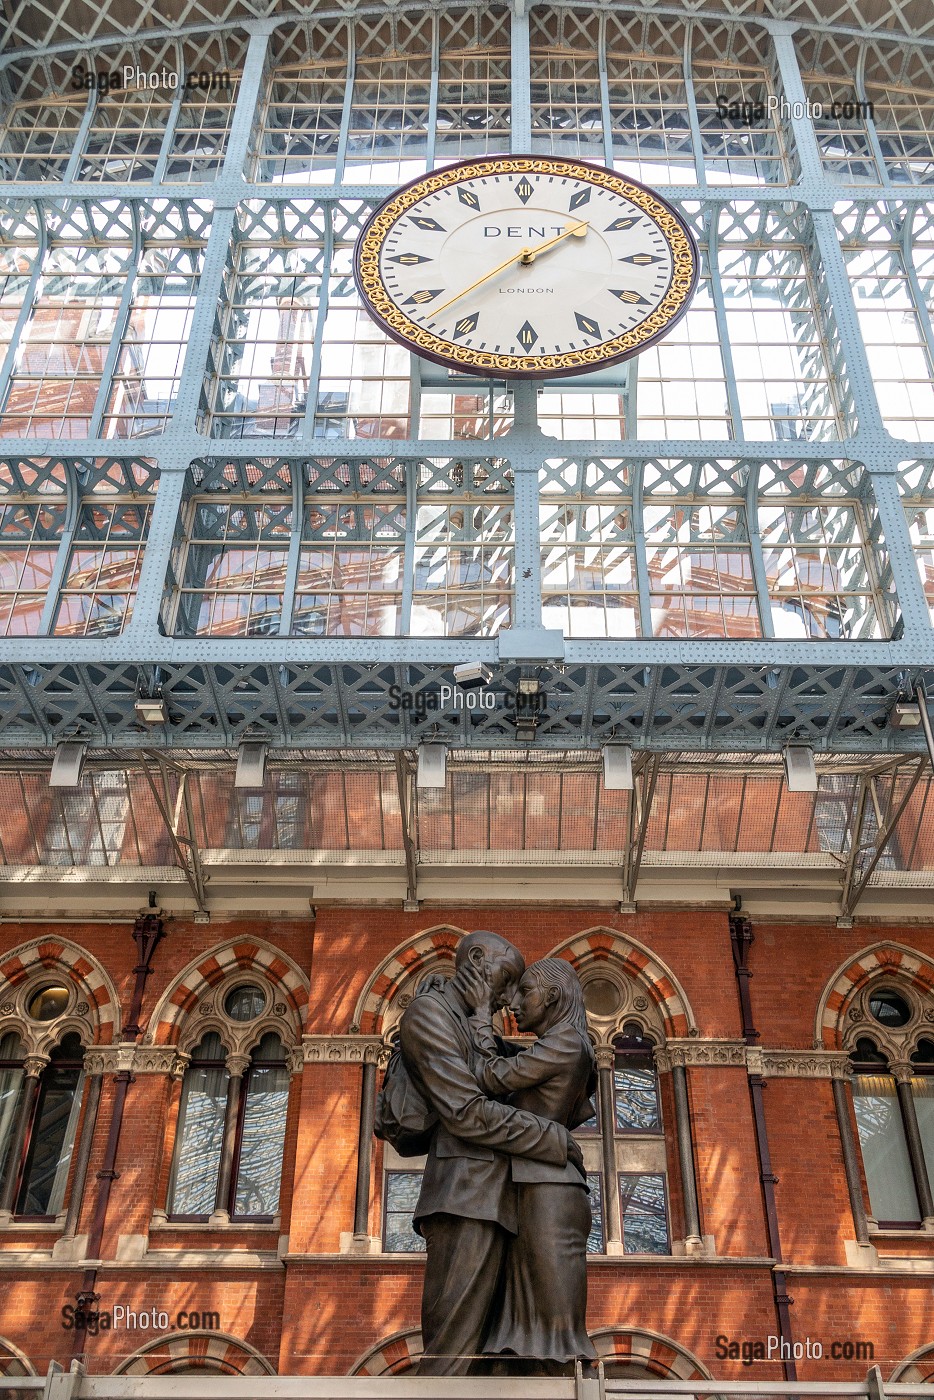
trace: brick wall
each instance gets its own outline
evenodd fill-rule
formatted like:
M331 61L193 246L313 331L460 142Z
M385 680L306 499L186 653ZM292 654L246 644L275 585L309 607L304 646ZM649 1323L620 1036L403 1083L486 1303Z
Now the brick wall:
M139 1073L129 1087L97 1278L101 1308L162 1309L174 1321L180 1309L216 1312L224 1336L283 1373L343 1374L388 1338L417 1328L423 1260L344 1254L353 1223L361 1071L358 1063L310 1063L292 1077L279 1226L153 1226L153 1212L165 1209L180 1084L167 1073ZM168 920L145 992L143 1024L179 973L211 948L262 939L294 962L311 981L305 1031L316 1035L349 1034L362 994L375 970L401 945L438 926L466 929L493 924L533 960L591 929L610 930L645 947L682 989L696 1021L696 1040L740 1041L741 1027L726 913L690 911L619 916L597 911L516 907L495 911L446 907L405 913L383 909L321 909L316 920L214 920L210 925ZM716 1250L703 1257L598 1259L591 1262L589 1320L591 1330L655 1334L694 1357L717 1378L779 1376L775 1362L748 1366L719 1354L727 1340L763 1340L777 1331L762 1193L746 1069L733 1063L689 1066L688 1083L702 1229ZM824 1344L851 1337L869 1341L886 1377L912 1351L934 1343L934 1236L916 1233L888 1250L885 1269L848 1266L845 1241L855 1238L829 1078L768 1078L764 1097L794 1335ZM934 926L834 928L827 924L757 923L751 956L753 1013L762 1048L812 1049L818 1001L843 961L883 938L934 956ZM62 1326L61 1308L73 1302L84 1277L85 1261L51 1255L59 1232L50 1225L15 1221L0 1231L0 1338L25 1353L37 1370L71 1357L76 1335ZM127 924L21 925L0 925L0 956L40 936L65 937L103 965L115 987L126 1022L137 952ZM107 1373L162 1333L152 1328L88 1335L85 1345L90 1369ZM113 1074L104 1082L78 1233L90 1229L114 1102ZM662 1100L669 1131L668 1164L673 1234L684 1233L671 1084L663 1075ZM799 1361L798 1376L822 1380L863 1374L865 1361L826 1358ZM381 1153L375 1151L369 1228L379 1235ZM128 1259L128 1237L149 1237L145 1255ZM190 1345L182 1328L170 1329L175 1344ZM896 1261L914 1259L915 1274Z

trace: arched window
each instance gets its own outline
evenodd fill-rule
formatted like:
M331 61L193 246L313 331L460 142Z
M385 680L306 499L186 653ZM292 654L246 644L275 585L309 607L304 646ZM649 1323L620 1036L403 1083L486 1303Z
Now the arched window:
M919 1224L921 1220L895 1078L890 1071L887 1058L867 1036L859 1039L851 1057L854 1071L853 1100L865 1175L870 1197L870 1209L878 1225L894 1227Z
M41 1073L24 1140L24 1150L19 1163L10 1162L9 1171L20 1170L15 1197L15 1214L22 1216L46 1218L55 1216L63 1209L68 1175L80 1112L83 1082L83 1049L78 1035L71 1031L51 1053L49 1062Z
M579 1131L584 1148L594 1221L588 1245L589 1253L606 1251L609 1178L612 1173L612 1190L618 1192L623 1252L627 1254L669 1254L671 1248L668 1222L665 1138L653 1044L638 1022L627 1021L609 1046L598 1047L598 1111ZM596 996L585 985L585 997L593 1020L600 1021L600 1012L591 1010ZM597 995L602 998L605 990L600 986Z
M248 1058L228 1055L217 1031L205 1034L193 1053L184 1078L168 1211L174 1219L202 1220L221 1212L238 1219L272 1219L278 1210L289 1083L285 1049L278 1034L267 1032ZM228 997L227 1012L234 1020L244 1020L257 998L249 999L253 989L247 986Z

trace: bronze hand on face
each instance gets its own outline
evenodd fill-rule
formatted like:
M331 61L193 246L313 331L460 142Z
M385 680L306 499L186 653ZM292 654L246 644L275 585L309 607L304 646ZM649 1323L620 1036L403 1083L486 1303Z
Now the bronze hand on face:
M467 1005L480 1019L489 1020L492 1016L492 991L487 974L486 965L469 961L458 973L458 985L462 996Z
M588 221L579 221L573 224L566 225L564 232L534 248L523 248L449 299L439 307L433 308L433 315L437 316L468 293L517 262L527 266L532 264L536 257L570 236L584 237L589 227Z

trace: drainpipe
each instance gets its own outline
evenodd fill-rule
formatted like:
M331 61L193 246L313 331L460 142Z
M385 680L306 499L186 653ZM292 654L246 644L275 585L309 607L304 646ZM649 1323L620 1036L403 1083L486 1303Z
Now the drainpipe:
M115 1076L116 1091L102 1167L96 1176L100 1184L86 1250L88 1260L97 1259L100 1255L112 1183L118 1176L115 1166L128 1087L134 1078L129 1070L121 1070ZM138 953L133 994L128 1018L121 1037L123 1044L135 1044L142 1032L139 1022L147 979L153 970L151 964L155 948L164 935L162 922L158 914L145 914L135 920L132 932ZM77 1294L77 1316L83 1318L94 1309L100 1297L96 1290L98 1267L89 1267L85 1271L81 1287ZM85 1350L86 1326L79 1326L76 1317L73 1356L77 1356Z
M748 1080L753 1116L760 1179L763 1196L769 1252L777 1264L772 1270L773 1295L784 1358L782 1363L784 1380L796 1381L796 1369L793 1357L793 1339L789 1310L793 1299L788 1296L786 1274L781 1266L783 1262L774 1187L778 1180L772 1170L765 1116L763 1095L766 1084L761 1074L749 1072ZM752 975L748 967L748 955L754 939L749 919L739 913L730 915L730 937L743 1026L743 1037L747 1046L755 1047L760 1034L753 1026L749 981Z

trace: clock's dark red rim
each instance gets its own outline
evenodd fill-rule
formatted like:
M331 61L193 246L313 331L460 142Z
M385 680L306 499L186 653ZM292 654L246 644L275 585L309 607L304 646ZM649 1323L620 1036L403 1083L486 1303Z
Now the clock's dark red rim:
M371 211L356 240L353 258L354 281L366 312L385 334L416 356L458 373L495 382L511 380L557 380L593 374L636 357L665 338L687 312L695 293L699 276L700 254L696 239L684 216L657 190L630 176L585 159L530 153L505 152L463 159L443 166L437 171L427 171L395 188L390 195ZM679 224L693 251L693 270L691 284L682 306L663 328L636 347L622 353L604 357L597 363L566 369L520 369L486 371L482 368L470 369L443 355L414 347L409 339L389 325L371 303L363 289L359 265L360 249L371 226L385 208L403 192L423 182L432 175L504 160L545 160L579 170L581 166L608 174L645 192L660 203Z

